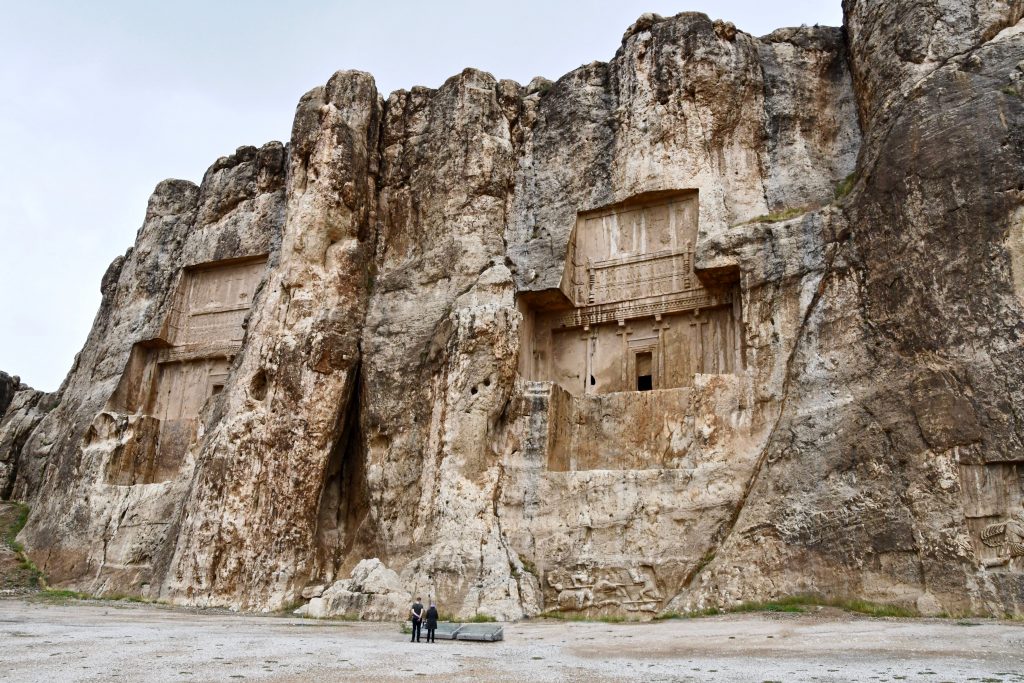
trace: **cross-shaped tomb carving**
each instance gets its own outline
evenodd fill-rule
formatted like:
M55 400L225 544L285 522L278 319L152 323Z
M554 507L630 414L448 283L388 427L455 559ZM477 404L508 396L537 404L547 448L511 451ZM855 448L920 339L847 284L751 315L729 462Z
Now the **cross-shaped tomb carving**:
M698 234L699 194L694 189L643 196L579 215L568 246L566 262L560 289L521 296L521 306L525 319L520 371L527 380L554 381L574 395L665 389L692 385L696 374L733 374L742 367L743 349L741 304L737 282L704 283L693 268Z

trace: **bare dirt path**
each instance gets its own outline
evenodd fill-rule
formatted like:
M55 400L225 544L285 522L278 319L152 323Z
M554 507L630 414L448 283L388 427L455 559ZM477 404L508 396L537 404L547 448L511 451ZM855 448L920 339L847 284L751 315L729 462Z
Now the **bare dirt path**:
M440 642L435 645L409 643L396 624L324 622L283 617L244 616L121 603L74 602L59 604L12 599L0 601L0 680L24 682L131 681L408 681L436 679L450 681L924 681L1024 682L1024 624L984 620L868 619L829 610L806 614L746 614L648 624L569 623L534 621L506 625L506 640L500 643Z

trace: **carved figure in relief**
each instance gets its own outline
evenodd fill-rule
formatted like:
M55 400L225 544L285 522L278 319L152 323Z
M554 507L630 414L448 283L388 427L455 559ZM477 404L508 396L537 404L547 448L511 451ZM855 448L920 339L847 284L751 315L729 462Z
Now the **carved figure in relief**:
M589 576L584 572L578 571L568 575L562 570L556 570L547 576L548 585L557 593L556 601L559 609L581 610L590 607L593 603L593 594L589 581Z
M649 569L606 568L593 573L585 568L579 568L570 573L564 570L556 570L547 575L547 583L556 595L556 601L559 609L581 610L593 607L610 607L621 606L633 611L639 610L654 611L662 598L658 590L656 582Z
M602 599L601 604L620 604L625 601L629 601L630 597L629 593L626 589L626 584L620 582L614 581L614 577L609 573L605 573L602 577L597 580L594 586L594 590Z
M658 590L656 582L649 571L642 571L629 569L630 576L636 585L642 586L637 597L638 601L660 601L662 598Z
M1024 509L1018 511L1007 521L989 525L981 533L982 541L987 547L1000 548L998 559L988 562L988 566L1006 566L1010 569L1024 570Z

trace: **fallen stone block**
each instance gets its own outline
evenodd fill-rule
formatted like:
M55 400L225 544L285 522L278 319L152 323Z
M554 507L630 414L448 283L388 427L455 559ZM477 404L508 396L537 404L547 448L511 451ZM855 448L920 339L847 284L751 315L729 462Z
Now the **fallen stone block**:
M456 638L459 640L489 642L494 642L503 640L503 626L496 624L485 624L464 624L456 632Z
M439 622L434 634L435 639L452 640L456 640L456 635L463 624L448 622Z

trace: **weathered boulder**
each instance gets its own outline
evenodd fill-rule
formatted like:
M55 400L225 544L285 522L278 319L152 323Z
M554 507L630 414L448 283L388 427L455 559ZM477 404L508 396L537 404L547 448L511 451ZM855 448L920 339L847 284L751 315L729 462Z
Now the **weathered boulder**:
M385 566L376 558L361 561L353 570L350 578L338 581L295 611L297 615L318 618L333 616L355 617L365 621L393 620L408 611L413 602L413 596L403 588L403 584L396 573Z
M316 584L303 588L301 595L302 598L308 600L313 598L322 596L327 587L323 584Z

